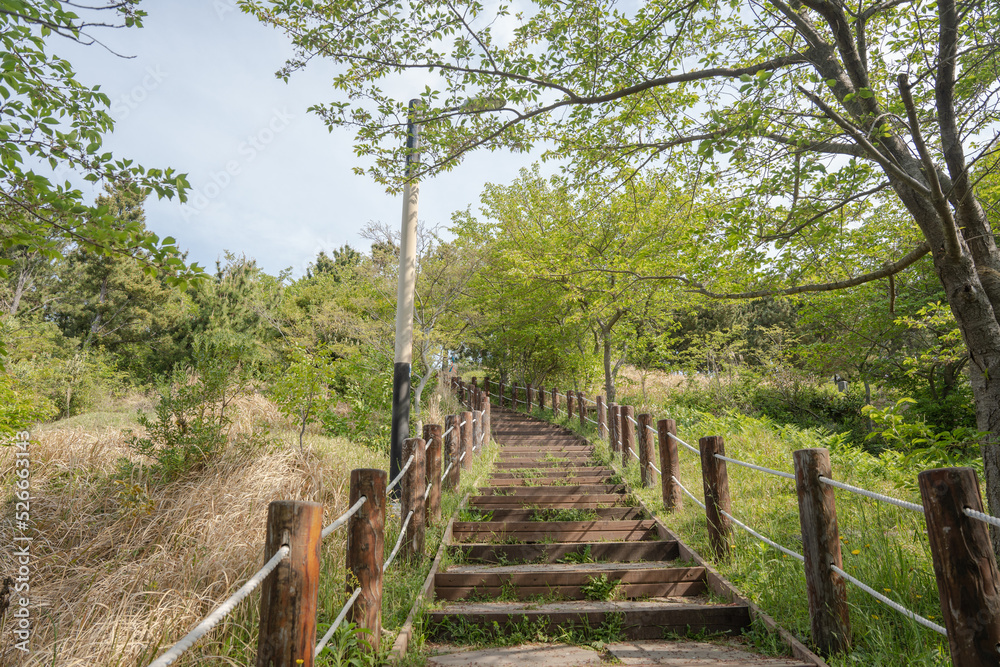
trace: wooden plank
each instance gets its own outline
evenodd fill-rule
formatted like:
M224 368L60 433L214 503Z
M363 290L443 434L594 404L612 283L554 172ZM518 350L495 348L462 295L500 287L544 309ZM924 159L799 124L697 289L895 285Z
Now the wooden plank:
M569 556L587 553L596 561L625 562L656 561L668 561L676 559L680 553L677 541L661 542L607 542L489 545L491 544L453 545L448 548L454 559L460 559L471 562L495 563L506 562L534 562L553 563Z
M505 587L474 585L435 588L435 598L439 600L452 601L481 598L495 599L505 595L513 595L519 600L529 600L541 598L559 598L573 600L585 599L585 594L583 585L565 585L551 584L540 586L527 586ZM615 590L616 598L637 599L655 597L679 597L704 595L708 587L704 580L696 581L643 583L637 584L622 583Z
M568 485L585 486L607 484L613 479L613 475L600 474L588 476L550 476L520 477L514 476L497 479L491 479L487 481L487 485L496 487L511 486L524 486L528 487L547 486L560 486L563 481ZM559 481L561 484L552 484L553 481Z
M632 584L646 584L700 581L704 579L706 572L705 567L630 567L626 564L611 568L599 568L583 564L567 570L554 570L533 568L526 571L487 571L467 572L452 570L436 574L435 587L473 587L477 586L500 587L506 584L522 587L567 586L580 586L595 578L605 577L610 581Z
M495 521L533 521L546 519L536 519L535 517L546 513L570 508L551 508L547 507L538 509L491 509L492 515L488 520ZM584 510L597 515L597 519L612 520L637 520L647 518L640 508L628 507L603 507Z
M515 508L528 506L535 507L564 508L594 508L604 506L623 506L627 496L620 494L553 494L548 495L538 494L516 496L508 495L483 495L473 496L470 500L471 506L486 508Z
M590 484L586 485L569 485L563 486L559 485L526 487L501 486L493 487L478 487L479 495L516 495L520 496L565 495L595 494L608 495L625 493L625 487L622 483L617 485L603 484Z

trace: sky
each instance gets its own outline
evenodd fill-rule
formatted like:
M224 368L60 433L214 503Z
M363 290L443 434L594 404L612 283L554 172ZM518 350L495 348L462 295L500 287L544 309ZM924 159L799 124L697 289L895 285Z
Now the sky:
M292 52L288 38L235 9L235 0L148 0L141 5L148 13L142 29L107 30L94 34L121 57L100 46L81 47L65 41L52 43L52 50L70 60L82 84L99 86L111 99L116 128L105 144L118 158L130 158L147 167L170 167L187 174L193 189L188 204L151 197L146 204L147 226L162 237L175 236L180 247L189 251L188 260L212 269L225 250L253 257L271 275L289 267L299 277L320 251L328 252L345 244L366 250L369 244L358 233L369 220L400 224L402 201L366 176L354 175L353 166L367 166L354 156L351 133L343 129L330 133L318 117L306 111L310 105L337 99L332 83L333 64L316 60L286 83L273 76ZM471 155L458 169L421 183L418 218L428 225L448 224L454 211L476 206L485 183L510 183L531 160L527 156L484 152ZM424 88L424 80L398 81L400 99L415 96ZM100 193L88 184L84 192Z

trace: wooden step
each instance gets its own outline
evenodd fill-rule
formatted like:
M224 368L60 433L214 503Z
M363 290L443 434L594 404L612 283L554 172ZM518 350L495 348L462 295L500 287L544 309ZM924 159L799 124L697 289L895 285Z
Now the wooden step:
M586 589L591 582L605 580L609 586L615 584L614 594L616 599L622 598L633 599L645 597L691 596L705 594L705 567L671 567L669 563L648 562L646 563L530 564L495 567L479 566L455 566L435 575L435 594L438 599L454 601L474 597L490 599L513 595L522 600L541 597L580 600L587 598Z
M611 468L604 466L547 467L534 467L515 469L512 473L509 468L502 472L494 472L490 478L495 479L530 478L530 474L537 472L543 477L552 478L568 477L582 475L605 475L612 476L617 473Z
M540 521L559 520L558 516L552 515L563 510L550 508L528 509L509 509L480 510L491 512L490 516L482 518L483 520L494 521ZM581 510L604 520L637 520L647 518L641 508L633 507L603 507Z
M594 629L606 622L621 624L622 634L628 639L662 639L666 634L739 633L750 625L749 607L739 604L709 604L701 598L663 598L645 601L575 601L542 603L506 602L452 602L428 614L431 635L438 640L448 640L448 622L460 619L486 628L499 627L501 631L508 626L524 621L545 625L550 632L557 631L560 626L585 624Z
M595 561L622 562L665 561L675 560L679 555L679 544L675 541L651 541L647 542L600 542L521 544L474 544L450 545L448 548L452 558L458 561L486 563L555 563L570 556L580 557L586 554Z
M563 495L567 496L595 494L600 495L623 494L627 491L624 484L587 484L585 485L559 485L520 487L511 486L479 487L478 491L480 495L541 496L554 496Z
M505 470L528 468L537 468L541 469L552 468L564 470L577 470L589 468L598 469L604 469L607 467L594 460L573 462L571 467L565 462L540 461L530 465L525 465L519 462L509 462L497 461L495 467L500 470Z
M606 539L616 541L638 541L659 539L654 520L641 520L605 521L596 521L550 521L546 522L530 521L525 522L477 521L470 522L456 521L453 525L453 539L457 542L493 542L512 541L527 543L544 541L565 542L591 542Z
M472 507L485 509L502 508L543 507L560 509L565 508L593 508L619 506L624 506L628 497L622 494L580 494L560 493L551 489L555 487L547 487L551 490L547 494L491 495L471 496L469 502Z
M573 485L579 486L599 485L613 483L614 475L599 474L587 476L553 476L509 477L488 480L487 485L496 487L511 486L517 487L524 486L528 487Z

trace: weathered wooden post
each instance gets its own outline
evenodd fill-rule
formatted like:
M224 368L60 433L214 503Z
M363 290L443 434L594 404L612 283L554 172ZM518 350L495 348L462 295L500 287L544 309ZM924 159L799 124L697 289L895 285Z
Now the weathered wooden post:
M538 406L539 410L544 410L546 406L545 403L546 403L545 399L546 393L543 387L539 387L537 391Z
M461 455L461 441L459 424L460 422L460 415L447 415L445 419L445 428L444 445L447 456L447 462L446 467L450 464L449 472L444 481L445 488L452 490L459 488L461 465L458 460Z
M984 512L977 478L973 468L962 467L928 470L920 473L918 477L944 622L951 651L951 662L956 667L978 667L997 664L1000 659L1000 578L986 523L965 514L964 509Z
M471 411L461 412L460 433L460 453L459 457L461 461L456 460L456 466L460 465L466 471L471 470L472 466L473 454L472 450L473 444L473 414Z
M551 390L551 403L554 417L559 415L559 391L555 386Z
M608 439L608 432L606 408L603 396L597 396L596 399L597 413L598 429L599 437L603 439Z
M572 421L574 412L574 394L572 390L566 390L566 403L567 419Z
M411 510L413 515L408 525L401 549L401 556L408 560L418 560L424 556L426 519L424 498L426 467L424 461L424 441L420 438L409 438L404 440L402 457L405 464L411 455L415 458L401 480L401 503L400 520L404 521Z
M611 416L609 424L610 428L610 436L609 440L612 452L619 452L621 448L621 405L611 404Z
M487 394L484 399L483 414L483 426L484 434L483 446L487 446L491 440L491 402L489 394Z
M793 455L802 537L805 574L810 613L812 640L823 654L832 654L847 651L851 643L851 633L845 581L830 566L843 567L835 504L834 487L821 483L820 476L833 479L828 449L813 448L794 451Z
M634 417L634 406L621 406L620 418L621 428L622 463L623 468L627 468L631 461L636 448L635 443L635 431L633 423Z
M680 480L679 457L679 444L676 438L676 425L674 419L662 419L657 422L660 467L662 472L661 483L664 507L668 511L683 509L683 493L675 479Z
M441 517L441 510L440 506L442 483L441 477L442 471L442 429L440 425L432 424L426 424L423 428L423 437L426 444L425 458L426 466L426 483L430 489L427 493L425 507L426 525L430 526L439 521Z
M473 413L473 449L476 450L482 448L484 441L484 432L483 410L475 410Z
M579 391L576 392L577 403L577 407L579 415L581 430L586 427L587 406L584 400L583 393Z
M731 513L731 505L726 462L717 458L715 454L726 455L722 436L709 436L701 438L699 442L703 475L703 487L706 507L707 529L710 543L717 558L722 560L728 557L730 548L731 520L721 512Z
M504 406L505 382L501 378L498 382L498 408L503 410Z
M492 393L492 385L490 376L485 376L483 384L484 384L483 388L485 392L488 396Z
M288 545L291 551L264 580L261 591L257 665L286 664L312 665L315 639L323 506L318 503L291 501L272 501L268 507L267 530L264 554L265 563L284 545Z
M656 481L656 473L652 466L654 453L652 421L652 415L646 413L638 415L637 420L639 459L641 470L641 482L644 487L651 487L655 485Z
M347 591L350 595L357 588L361 589L360 595L348 611L347 620L368 631L362 635L369 645L373 654L377 654L381 635L381 614L383 591L384 534L386 505L387 472L375 469L354 469L350 473L349 504L350 508L363 496L367 500L348 521L347 532L346 568L348 573ZM273 664L296 664L279 662Z
M526 396L526 412L528 413L532 412L533 398L533 391L532 384L527 381L525 390Z
M478 381L478 377L474 376L473 376L471 380L472 380L472 384L473 388L477 389L479 388Z

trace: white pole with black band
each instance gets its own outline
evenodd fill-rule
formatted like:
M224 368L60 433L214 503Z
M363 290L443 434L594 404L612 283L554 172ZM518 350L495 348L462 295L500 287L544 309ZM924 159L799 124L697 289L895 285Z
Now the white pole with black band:
M405 177L400 242L400 252L395 329L395 343L392 417L390 451L390 479L394 479L401 467L403 441L409 437L410 387L416 266L415 257L419 188L419 184L412 179L419 163L419 127L415 120L420 99L411 99L409 103L407 130Z

